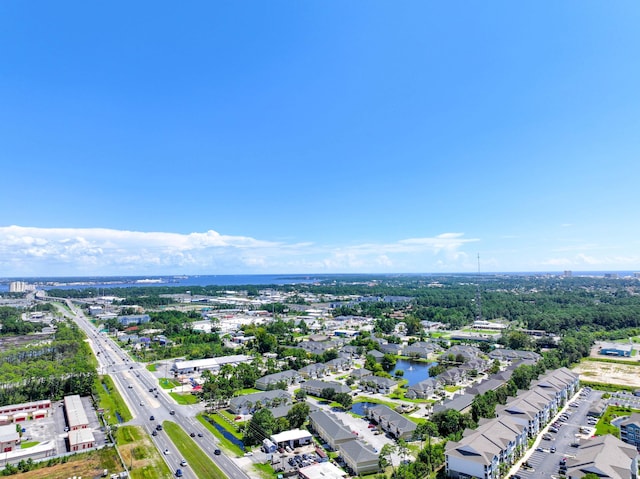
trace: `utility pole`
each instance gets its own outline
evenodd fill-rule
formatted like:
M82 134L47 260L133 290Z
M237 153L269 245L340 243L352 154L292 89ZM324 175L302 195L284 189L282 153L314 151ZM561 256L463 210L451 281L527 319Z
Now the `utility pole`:
M478 252L477 256L478 272L478 279L476 295L476 320L479 321L482 319L481 295L480 290L480 256Z

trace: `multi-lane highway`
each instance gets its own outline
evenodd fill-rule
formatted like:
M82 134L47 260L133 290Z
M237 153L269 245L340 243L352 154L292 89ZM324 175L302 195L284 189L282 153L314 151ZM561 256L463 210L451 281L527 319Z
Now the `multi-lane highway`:
M63 311L75 321L87 336L98 360L100 372L104 374L110 374L116 387L131 411L133 416L131 423L142 426L146 432L150 434L154 443L173 472L180 468L185 478L197 478L188 466L184 467L180 465L182 457L163 429L154 436L152 434L156 427L164 421L172 421L181 426L185 432L195 434L194 440L227 477L234 479L249 479L248 475L230 458L223 453L216 455L215 450L219 448L217 439L201 424L193 416L193 407L179 405L159 387L156 378L141 365L133 360L111 338L101 335L86 317L80 308L76 307L71 301L67 299L67 305L73 314Z

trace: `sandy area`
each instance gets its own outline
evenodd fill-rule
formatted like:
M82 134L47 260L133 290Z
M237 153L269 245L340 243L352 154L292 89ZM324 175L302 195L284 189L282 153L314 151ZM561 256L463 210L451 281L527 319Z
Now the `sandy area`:
M580 374L582 380L610 384L616 384L636 387L640 388L640 365L629 365L592 361L584 361L577 366L573 368L573 371Z

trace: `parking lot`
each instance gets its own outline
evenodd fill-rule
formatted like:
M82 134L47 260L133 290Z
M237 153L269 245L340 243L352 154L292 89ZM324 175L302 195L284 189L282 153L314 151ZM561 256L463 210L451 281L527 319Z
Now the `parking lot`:
M563 463L566 458L575 456L580 444L593 435L595 423L587 414L592 405L600 400L603 393L599 391L591 391L585 388L557 414L553 422L543 429L530 452L526 454L522 467L512 477L516 478L529 479L557 475L563 471Z

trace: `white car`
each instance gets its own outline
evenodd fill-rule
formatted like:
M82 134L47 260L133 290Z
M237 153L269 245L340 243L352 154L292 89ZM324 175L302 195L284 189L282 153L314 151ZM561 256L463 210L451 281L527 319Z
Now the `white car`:
M180 463L181 466L184 467L188 465L187 461L183 459Z
M164 450L164 454L166 455L170 454L170 452L168 448Z

